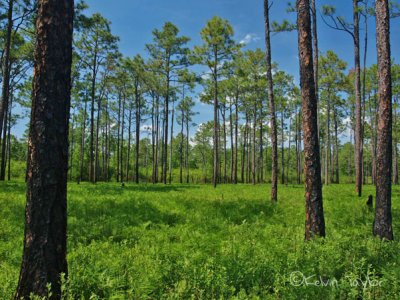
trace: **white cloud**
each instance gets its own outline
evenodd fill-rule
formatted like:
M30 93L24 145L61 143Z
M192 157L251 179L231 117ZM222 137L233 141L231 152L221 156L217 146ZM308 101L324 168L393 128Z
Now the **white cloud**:
M260 37L256 34L252 33L248 33L240 42L240 44L245 45L250 44L248 43L259 41L260 39Z

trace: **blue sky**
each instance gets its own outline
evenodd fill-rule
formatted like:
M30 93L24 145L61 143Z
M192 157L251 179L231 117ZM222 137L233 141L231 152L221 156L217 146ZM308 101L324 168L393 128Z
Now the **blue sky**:
M124 55L132 56L138 53L147 56L143 46L152 40L151 32L155 28L159 28L167 21L171 21L179 27L182 35L191 37L191 45L200 44L200 31L211 17L217 15L229 20L233 27L237 41L246 40L248 48L264 48L264 31L263 0L204 0L200 1L190 0L87 0L89 7L88 14L99 12L111 21L113 33L120 37L120 49ZM280 68L293 75L298 83L297 32L281 33L272 37L272 52L273 60L278 63ZM349 63L349 68L353 67L353 46L351 37L346 33L328 28L319 15L319 42L320 51L334 50L340 57ZM295 21L295 14L286 12L287 0L275 0L271 9L270 21L280 21L284 19ZM320 8L325 4L336 6L338 14L344 16L347 20L352 21L352 1L327 0L317 1ZM400 28L398 20L392 20L392 54L395 58L399 57ZM372 17L369 23L370 36L369 34L368 64L375 63L376 59L374 26L376 26ZM195 118L197 123L212 119L212 112L209 106L200 104L195 108L200 114ZM361 31L362 40L365 31Z
M87 14L99 12L112 22L112 32L120 38L120 51L127 56L133 56L139 53L146 57L144 45L152 41L152 29L161 27L167 21L171 21L179 27L182 35L191 36L190 46L201 44L200 32L208 20L216 15L229 20L233 27L237 41L247 40L247 48L264 48L264 31L263 0L257 0L106 0L86 0L89 6ZM280 68L294 76L298 83L297 32L291 33L280 33L272 37L272 53L273 61L277 62ZM334 50L340 57L348 62L349 68L353 67L353 44L350 35L341 31L336 31L327 27L319 16L318 22L319 40L320 51ZM336 0L316 0L320 9L325 4L336 6L338 14L344 16L347 20L352 21L352 1ZM275 0L271 9L271 21L281 21L287 19L295 21L295 14L286 12L287 0ZM400 28L398 19L392 20L391 28L392 44L392 55L396 61L400 60ZM375 38L375 20L370 18L369 24L370 36L369 34L368 64L376 63ZM198 104L195 109L199 114L194 121L199 124L204 121L212 119L212 111L208 105ZM22 126L16 130L23 132L26 126ZM365 31L361 31L361 40Z

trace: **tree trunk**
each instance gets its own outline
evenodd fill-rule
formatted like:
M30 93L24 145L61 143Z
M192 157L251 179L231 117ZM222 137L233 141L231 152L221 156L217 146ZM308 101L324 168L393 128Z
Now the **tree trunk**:
M121 132L120 145L120 149L119 154L120 152L120 156L119 163L120 161L119 172L120 170L119 176L122 183L124 181L123 174L123 156L124 140L124 136L125 118L125 104L126 100L125 95L122 100L122 117Z
M319 57L318 38L317 21L317 17L316 0L311 0L312 25L313 48L313 61L314 75L315 91L317 102L317 115L318 135L318 139L320 135L320 126L319 99L319 87L318 83L319 73Z
M162 179L164 184L167 184L167 171L168 149L168 131L169 119L168 121L169 115L169 106L170 78L170 74L171 73L167 72L166 79L167 86L166 87L165 103L164 112L164 142L163 146L162 165ZM169 67L169 59L167 63Z
M315 89L313 66L312 42L309 0L297 0L297 11L298 15L297 20L300 66L300 75L302 99L303 130L304 134L305 185L306 212L305 239L308 240L316 236L325 236L325 225L323 209L321 177L320 153L318 136L317 115L317 105Z
M398 185L399 183L399 179L398 160L398 143L397 132L395 129L393 136L393 184ZM398 106L397 98L394 98L394 120L393 127L397 127L397 104Z
M230 140L231 151L230 160L230 172L231 170L230 181L232 183L234 183L234 151L235 151L234 147L234 143L233 124L233 118L232 113L233 115L232 106L233 106L232 101L230 101L229 106L229 114L230 112L229 118L229 122Z
M218 65L217 54L217 49L215 49L214 54L214 75L213 73L214 81L214 119L213 142L213 184L214 188L216 187L219 179L219 134L218 111L219 106L218 95L218 76L217 69Z
M331 155L331 150L330 131L330 99L331 97L330 92L328 89L327 106L326 125L326 134L325 153L325 184L327 185L330 183L329 166Z
M254 104L253 111L253 121L252 140L253 145L252 148L252 184L255 185L256 183L256 133L257 115L257 109L256 104Z
M275 107L274 91L273 87L272 66L272 57L271 52L270 33L269 10L269 0L264 0L264 7L265 29L266 56L267 68L267 74L268 94L270 114L271 130L271 142L272 152L271 154L272 164L271 185L272 183L271 192L271 202L277 202L277 195L278 191L277 182L278 162L277 129Z
M118 108L117 127L117 166L117 170L116 179L118 183L120 180L120 138L121 120L121 111L122 97L120 93L119 92L118 99Z
M227 142L226 123L226 106L224 102L221 106L223 123L223 131L224 149L224 171L223 182L226 183L227 181Z
M355 87L356 109L356 118L355 141L355 158L356 180L356 192L360 198L362 194L362 164L363 160L362 137L362 117L361 90L361 81L360 58L360 52L359 29L359 11L358 4L359 0L353 0L353 6L354 28L353 36L354 40L355 71Z
M239 100L239 95L237 94L235 98L235 154L234 173L234 183L237 184L238 182L238 137L239 133L238 132L239 126L238 121L239 123L239 108L238 104Z
M125 181L127 182L129 181L130 163L131 144L131 134L132 116L132 103L129 104L128 124L128 134L127 151L127 155Z
M186 160L185 164L186 168L186 182L188 185L189 181L189 173L190 169L189 160L189 113L188 111L185 120L186 118Z
M6 123L3 119L7 119L8 109L9 104L10 86L10 71L11 67L10 58L11 44L13 24L13 16L14 0L9 0L8 10L7 15L7 27L5 40L4 51L3 55L4 55L3 59L2 90L2 97L0 105L0 140L3 130L3 125L6 125L7 121ZM3 139L2 144L7 142ZM5 180L2 176L0 179Z
M96 133L95 140L96 138L95 147L95 155L94 170L93 181L91 182L96 183L99 179L99 133L100 127L101 109L102 109L101 104L101 97L99 97L97 104L98 109L97 113L96 128Z
M281 184L284 184L285 182L285 170L284 153L284 115L282 110L281 115Z
M182 109L181 112L181 129L180 134L181 134L180 138L179 155L180 166L179 175L179 183L183 184L183 154L184 148L183 150L184 136L184 127L185 121L184 114L184 109Z
M67 237L67 191L69 111L70 107L71 74L72 54L72 39L74 4L72 0L38 0L38 6L36 24L36 34L35 59L32 99L32 111L30 124L28 170L26 218L23 257L18 286L15 299L29 298L31 293L43 297L47 296L48 290L48 284L51 284L52 299L61 299L61 274L68 275L66 255Z
M334 110L334 121L335 139L335 179L335 183L338 184L340 183L339 176L339 147L338 128L338 120L337 111L335 107Z
M174 121L175 105L175 101L174 100L172 104L171 123L171 130L170 137L171 135L170 141L170 145L169 170L169 184L171 184L173 179L173 173L172 175L173 169L173 139Z
M373 227L373 234L383 239L393 240L392 218L391 207L391 189L392 155L392 93L391 70L390 39L390 24L388 0L380 0L375 2L378 63L378 74L379 114L379 124L377 133L378 137L377 162L376 195L375 217Z

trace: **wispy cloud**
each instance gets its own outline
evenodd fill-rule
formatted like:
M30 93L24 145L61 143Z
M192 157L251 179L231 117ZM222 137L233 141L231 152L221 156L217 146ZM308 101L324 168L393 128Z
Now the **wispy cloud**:
M261 40L260 39L260 38L257 34L253 33L250 33L246 34L244 38L240 41L240 44L246 45L247 44Z

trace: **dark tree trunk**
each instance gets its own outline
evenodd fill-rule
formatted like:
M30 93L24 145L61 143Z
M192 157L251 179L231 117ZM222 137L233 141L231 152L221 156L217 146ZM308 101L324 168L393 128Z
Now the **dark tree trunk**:
M300 75L302 98L303 129L304 135L305 184L306 188L306 214L305 235L306 241L316 236L325 236L325 226L323 209L322 194L321 176L320 153L318 136L317 115L317 105L314 80L312 44L310 12L309 0L297 0L297 12L298 14L297 21L300 64Z
M292 119L290 115L289 120L289 125L288 142L288 155L287 159L286 174L286 184L290 183L289 182L289 172L291 165L290 166L291 152L291 129Z
M339 176L339 147L338 128L338 120L337 111L335 107L334 109L334 121L335 139L335 183L338 184L340 183Z
M87 101L86 96L84 102L85 102L83 120L82 124L81 139L80 158L80 170L79 181L80 183L83 179L83 174L84 158L85 140L86 121L87 107Z
M271 154L272 164L271 185L272 183L271 192L271 202L277 202L277 195L278 191L277 182L278 162L277 129L275 107L274 94L272 72L272 57L271 52L270 33L269 10L269 0L264 0L264 7L265 29L266 56L267 68L267 74L268 94L270 114L271 130L271 144L272 150Z
M97 56L95 51L94 58L94 63L92 71L91 98L91 106L90 127L90 157L89 178L90 182L94 183L95 181L95 168L94 147L94 118L95 104L96 84Z
M67 237L67 182L68 160L68 127L70 103L72 52L72 37L74 4L73 0L38 0L38 6L36 24L36 36L34 76L32 98L32 108L29 141L29 151L27 179L27 196L26 217L23 258L17 291L14 299L28 299L31 293L45 297L48 291L47 285L51 284L52 295L50 299L61 299L61 274L68 274L66 255Z
M355 69L355 86L356 108L356 118L355 141L355 159L356 181L356 192L360 198L362 194L362 164L363 160L362 137L362 120L361 81L360 56L359 24L359 11L358 4L359 0L353 0L354 31L353 33L354 43Z
M325 183L327 186L330 182L329 168L331 166L329 165L331 157L331 149L330 130L330 101L331 97L329 89L328 91L327 107L326 124L326 134L325 153Z
M117 124L117 128L118 132L117 133L117 170L116 179L118 183L120 180L120 138L121 120L121 107L122 97L120 93L118 96L118 111Z
M127 182L129 181L130 163L131 144L131 135L132 117L132 103L129 104L128 124L128 132L127 151L127 155L125 181Z
M218 76L217 69L218 65L217 54L217 49L215 49L214 59L215 57L214 66L214 75L213 73L214 81L214 119L213 142L213 184L214 188L216 187L219 180L219 134L218 111L219 106L218 95Z
M226 183L227 181L227 142L226 123L226 106L224 102L221 106L223 127L223 132L224 150L224 171L223 182Z
M263 127L264 114L261 106L260 111L260 123L259 138L260 164L259 162L260 170L260 182L263 183L264 181L264 144L263 146L264 142L263 136L264 132Z
M182 185L183 181L183 154L184 132L184 128L185 120L184 113L185 115L183 108L181 111L181 117L182 115L181 122L181 131L179 152L180 158L180 166L179 177L179 181Z
M285 182L285 172L284 147L284 114L282 110L281 115L281 184L284 184Z
M172 104L171 121L171 128L170 137L171 135L170 142L170 149L169 166L169 184L171 184L173 179L173 139L174 122L175 106L175 102L174 100Z
M391 209L391 183L392 161L392 102L391 64L390 43L390 24L388 0L378 0L375 2L378 63L378 74L379 114L378 129L377 133L378 137L377 162L376 189L376 196L375 217L373 227L373 235L389 240L393 240L392 218Z
M255 185L256 183L256 134L257 114L257 108L256 104L254 104L253 111L253 119L252 138L252 172L251 170L252 178L252 184Z
M94 168L93 181L91 182L96 183L99 179L99 132L100 128L101 108L102 110L101 103L101 97L99 97L97 104L98 111L97 112L96 129L95 140L96 138L95 145L95 157Z
M319 57L318 38L317 21L317 17L316 0L311 0L312 23L312 27L313 47L313 56L314 54L313 61L314 75L315 91L317 102L317 114L318 136L318 138L320 134L319 105L318 107L319 99L319 87L318 83L319 71Z
M155 184L155 179L156 157L156 123L155 112L156 106L154 93L152 96L152 110L151 114L152 134L152 183Z
M399 179L398 160L398 142L397 133L398 132L394 131L393 138L393 184L398 185L399 183ZM396 97L394 100L395 105L394 110L394 126L397 126L397 107L398 103Z
M238 106L239 99L239 95L236 95L235 100L235 154L234 173L234 183L237 184L238 182L238 137L239 133L238 132L239 126L238 121L239 123L239 104Z
M119 161L120 163L119 170L120 171L119 176L122 183L124 181L123 174L123 158L124 140L124 136L125 118L125 104L126 100L125 95L122 100L122 110L121 112L122 116L121 131L120 146L120 150L119 152L120 156Z
M241 183L245 183L245 163L247 144L246 145L247 137L247 115L246 117L246 122L243 131L242 143L241 164Z
M3 125L6 127L7 122L3 121L7 118L8 111L10 90L10 68L11 70L10 55L13 24L13 14L14 0L9 0L8 10L7 15L7 25L5 41L3 56L3 63L2 70L3 68L2 81L2 96L0 106L0 140L3 130ZM0 180L4 180L4 176L1 176ZM3 139L2 143L4 144L7 142ZM4 130L6 132L5 127Z
M169 108L170 78L170 74L171 73L167 72L166 79L167 84L166 89L165 99L164 114L164 139L162 159L162 180L164 184L167 184L167 171L168 149L168 138L169 112ZM168 67L170 62L168 58L167 62L167 66L168 64Z
M9 182L11 179L11 124L12 110L12 106L10 103L9 115L8 120L9 118L8 130L7 145L8 151L7 149L8 155L8 174L7 178Z
M7 106L7 112L6 110L5 115L3 121L4 122L2 138L1 150L1 154L0 173L0 180L3 181L5 180L6 164L6 157L7 141L8 121L9 121L8 118L9 114L8 113L9 108Z
M229 114L230 112L229 118L229 122L230 140L231 151L230 160L230 172L231 170L230 181L232 183L234 183L234 151L235 151L234 147L234 143L233 124L233 118L232 113L233 115L232 107L233 105L231 101L229 104Z
M70 145L69 162L70 160L69 167L69 171L68 169L69 175L69 180L72 181L73 173L73 162L74 144L75 141L74 136L74 128L75 124L74 120L74 116L72 116L71 128L70 135L71 136Z
M189 173L190 169L189 160L189 116L188 111L185 120L186 118L186 159L185 163L186 169L186 182L188 185L189 181Z

